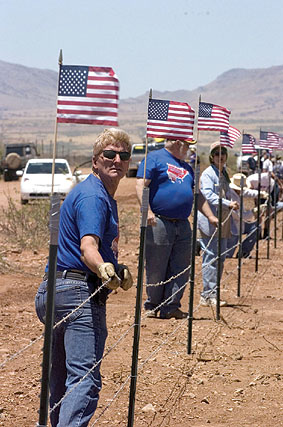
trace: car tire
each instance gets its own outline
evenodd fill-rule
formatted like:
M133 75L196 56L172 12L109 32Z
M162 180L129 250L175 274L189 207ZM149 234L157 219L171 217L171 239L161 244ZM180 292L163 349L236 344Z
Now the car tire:
M3 177L5 182L7 182L12 180L11 177L10 173L8 171L4 171Z
M28 204L28 200L22 199L21 200L21 204L24 205Z

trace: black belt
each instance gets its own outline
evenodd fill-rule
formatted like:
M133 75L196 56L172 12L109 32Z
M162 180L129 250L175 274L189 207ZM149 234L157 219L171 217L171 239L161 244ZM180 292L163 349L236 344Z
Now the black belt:
M62 271L56 271L56 278L69 279L75 280L84 281L88 283L90 287L90 291L93 292L102 284L101 279L99 279L97 275L90 273L78 270L66 270ZM105 306L107 298L109 293L109 288L104 287L93 296L93 300L99 305ZM48 272L46 272L43 277L43 281L48 280Z
M162 215L156 214L155 215L155 216L161 219L162 219L175 223L181 221L185 221L184 219L172 218L167 217Z
M65 270L63 271L56 271L56 278L59 278L77 280L88 282L97 282L98 278L95 274L90 273L78 270ZM48 280L48 272L46 272L43 277L43 280Z

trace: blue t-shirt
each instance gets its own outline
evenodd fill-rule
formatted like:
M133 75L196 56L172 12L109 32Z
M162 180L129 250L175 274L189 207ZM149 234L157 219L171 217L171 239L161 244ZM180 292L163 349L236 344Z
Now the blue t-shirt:
M95 235L99 237L100 241L99 251L105 263L110 262L117 266L118 250L118 239L119 235L118 228L118 217L116 201L109 195L102 183L98 178L91 174L82 182L78 184L74 188L68 195L62 205L60 211L60 219L58 243L57 264L57 270L61 271L67 269L76 269L90 272L89 268L80 259L81 254L80 245L82 237L86 235Z
M149 201L151 209L155 214L165 216L170 218L187 219L191 212L193 201L194 173L192 167L187 163L174 157L170 152L164 148L149 153L146 160L146 179L152 180L149 186L150 190ZM140 165L136 176L143 179L144 169L144 159Z

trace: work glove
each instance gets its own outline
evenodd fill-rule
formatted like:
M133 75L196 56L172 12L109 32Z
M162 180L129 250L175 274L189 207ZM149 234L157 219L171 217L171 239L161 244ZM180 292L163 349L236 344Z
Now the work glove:
M268 192L264 191L260 191L260 194L261 198L267 199L269 195Z
M261 204L263 205L260 205L260 215L263 215L265 213L266 209L266 205L265 204ZM253 212L256 216L258 209L257 207L256 207L252 209Z
M105 281L109 281L106 285L106 287L112 290L116 290L120 285L121 281L115 272L114 264L107 262L98 265L98 277L102 279L103 283Z
M133 285L133 279L131 274L127 266L123 264L118 264L118 275L121 279L121 281L120 286L126 291L130 289Z

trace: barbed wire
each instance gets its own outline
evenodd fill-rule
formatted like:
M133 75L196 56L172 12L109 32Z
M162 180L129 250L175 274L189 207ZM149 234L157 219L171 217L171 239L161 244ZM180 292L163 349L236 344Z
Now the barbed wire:
M133 328L134 324L132 324L120 337L114 344L105 354L91 369L85 376L81 378L80 382L82 382L97 366L102 360L105 357L123 340L132 328ZM64 318L54 325L54 328L58 327L62 323L66 321L75 311L79 309L107 284L105 283L100 287L81 304L77 307L70 313ZM42 339L43 335L41 335L18 352L11 356L4 362L0 366L1 367L6 363L11 360L12 360L34 344L41 339ZM109 405L110 406L125 386L125 382L120 388L111 401ZM141 364L141 367L149 361L155 353L159 351L158 349L155 349L153 353ZM50 413L65 399L67 395L73 391L73 389L67 393L63 397L60 402L53 407L50 412ZM183 286L175 292L173 296L181 290L187 285L187 281ZM187 318L182 321L176 329L176 331L179 330L183 323ZM167 338L163 343L160 344L158 348L160 348L168 342ZM200 308L200 304L194 309L194 313ZM143 321L149 315L146 315L142 317ZM107 406L100 416L100 418L107 409ZM254 233L256 229L251 232L248 236ZM165 300L161 306L169 300ZM218 258L215 258L211 263L215 261ZM238 242L235 246L236 248L239 244ZM126 380L128 383L130 376ZM170 280L174 279L174 276L170 279ZM174 334L174 331L170 334L170 335ZM184 273L182 271L179 275ZM209 265L205 266L208 267ZM231 248L228 249L231 250Z
M104 282L101 287L97 289L84 301L70 313L63 318L57 323L53 326L55 328L65 321L74 313L80 308L101 290L109 282ZM43 338L44 335L42 334L26 346L14 354L8 357L5 361L0 364L0 369L4 366L11 360L15 358L34 344L38 341ZM191 265L190 265L175 276L173 276L164 282L160 282L155 284L148 284L145 286L159 286L168 283L168 282L177 278L182 275L188 270L190 269ZM149 311L144 317L148 317L152 311L154 312L160 309L162 305L166 303L172 297L170 297L159 306L153 310ZM216 257L209 263L203 268L203 271L216 261L219 257ZM239 242L228 249L221 254L221 256L228 252L233 248L238 246ZM207 248L218 230L215 230L208 243L206 247L203 251ZM257 229L257 227L249 233L246 237L247 238L254 233ZM228 217L226 219L222 224L224 224L226 220L228 220L233 210L231 210ZM187 284L187 281L180 289L175 292L182 290ZM268 215L264 221L270 219ZM268 240L267 236L264 240ZM269 216L272 217L272 214Z
M184 325L184 323L187 319L187 318L182 320L174 331L169 335L168 339L164 340L147 358L141 364L139 370L139 374L141 378L140 369L166 344L171 336L174 336L179 329ZM130 375L129 375L119 389L115 394L107 406L106 406L102 412L92 425L92 426L95 425L102 416L109 408L112 404L118 397L119 395L125 387L131 377ZM123 338L131 329L133 325L120 337L120 338L114 346L109 350L107 354L109 354L115 346L119 345L118 344ZM199 303L195 309L194 308L194 313L199 309L200 305ZM92 368L94 369L101 361L100 361ZM56 408L54 407L51 409L53 410ZM86 374L87 375L90 373ZM82 380L84 379L83 377ZM66 397L65 395L64 398Z
M42 339L44 335L42 334L33 340L28 344L24 347L12 355L10 356L4 361L0 364L0 368L4 367L8 362L14 359L20 355L25 351Z
M67 315L60 320L59 322L54 325L53 329L54 329L64 322L73 314L78 310L87 302L98 293L101 289L107 285L108 281L105 282L97 289L84 301L80 305L74 309ZM11 360L15 359L19 355L30 347L38 341L43 338L44 334L42 334L22 349L10 356L3 362L0 365L0 369L4 366ZM191 268L191 264L182 271L177 274L178 275L173 276L165 281L154 284L146 284L146 286L160 286L165 284L173 280L174 280L182 275ZM145 314L144 318L150 316L150 313L153 312L159 311L161 307L165 304L174 296L186 286L188 282L186 282L182 287L178 289L175 293L166 300L162 302L159 306ZM202 270L203 272L206 269L218 259L218 255L217 257L211 260ZM206 247L203 251L204 252L216 234L217 228L212 235ZM224 252L219 255L222 256L233 248L238 246L240 244L238 243L231 248L231 247ZM231 210L229 214L225 220L222 224L224 224L228 220L231 215L233 210ZM255 228L247 237L257 230ZM202 273L198 273L197 275Z
M143 379L141 371L145 364L154 357L163 347L169 340L172 337L182 328L183 328L189 317L182 319L178 322L177 327L157 346L143 362L141 362L138 368L138 374L140 379ZM105 413L110 407L117 398L128 382L132 376L129 375L124 381L124 383L120 386L119 390L115 393L113 397L103 410L95 420L91 427L93 427ZM199 309L201 305L200 303L194 308L193 313L195 314ZM254 280L254 284L249 284L249 288L254 288L256 284L256 280ZM228 318L234 315L232 312L231 314ZM240 299L243 300L243 297ZM247 259L244 261L248 261Z
M54 411L63 401L69 394L75 390L75 389L101 362L118 344L127 335L130 330L135 324L133 323L123 336L121 336L114 346L104 355L102 357L85 375L81 378L79 382L74 385L61 399L59 402L58 402L51 408L50 413ZM146 313L141 319L141 321L148 317L151 311L152 312L159 311L161 307L167 303L171 298L179 293L186 286L188 282L185 282L183 286L182 286L177 290L169 297L153 310L149 311L149 313ZM203 270L204 270L210 266L217 258L213 260L205 266ZM208 294L208 295L213 292L213 290L211 290ZM198 309L200 306L200 302L197 307Z
M99 416L92 425L96 424L96 423L111 405L118 396L119 394L123 389L130 378L130 376L127 377L127 378L120 388L115 394L113 398L108 405L107 405ZM153 310L149 311L149 313L158 310L163 305L175 295L183 289L187 284L187 281L182 287L178 289L175 293L166 300L164 301L157 307ZM194 312L198 310L201 305L200 302L195 309ZM144 363L146 363L153 356L149 356ZM142 320L147 317L148 317L149 314L145 314L147 315L143 316L141 320ZM167 341L166 339L160 346L160 349ZM179 324L180 326L176 327L176 332L180 327L181 325ZM183 318L183 322L188 319L188 317L184 319ZM240 244L238 243L234 246L236 247ZM89 374L87 373L85 377ZM207 264L206 269L208 266ZM231 250L231 248L228 249ZM215 261L214 259L213 262Z

